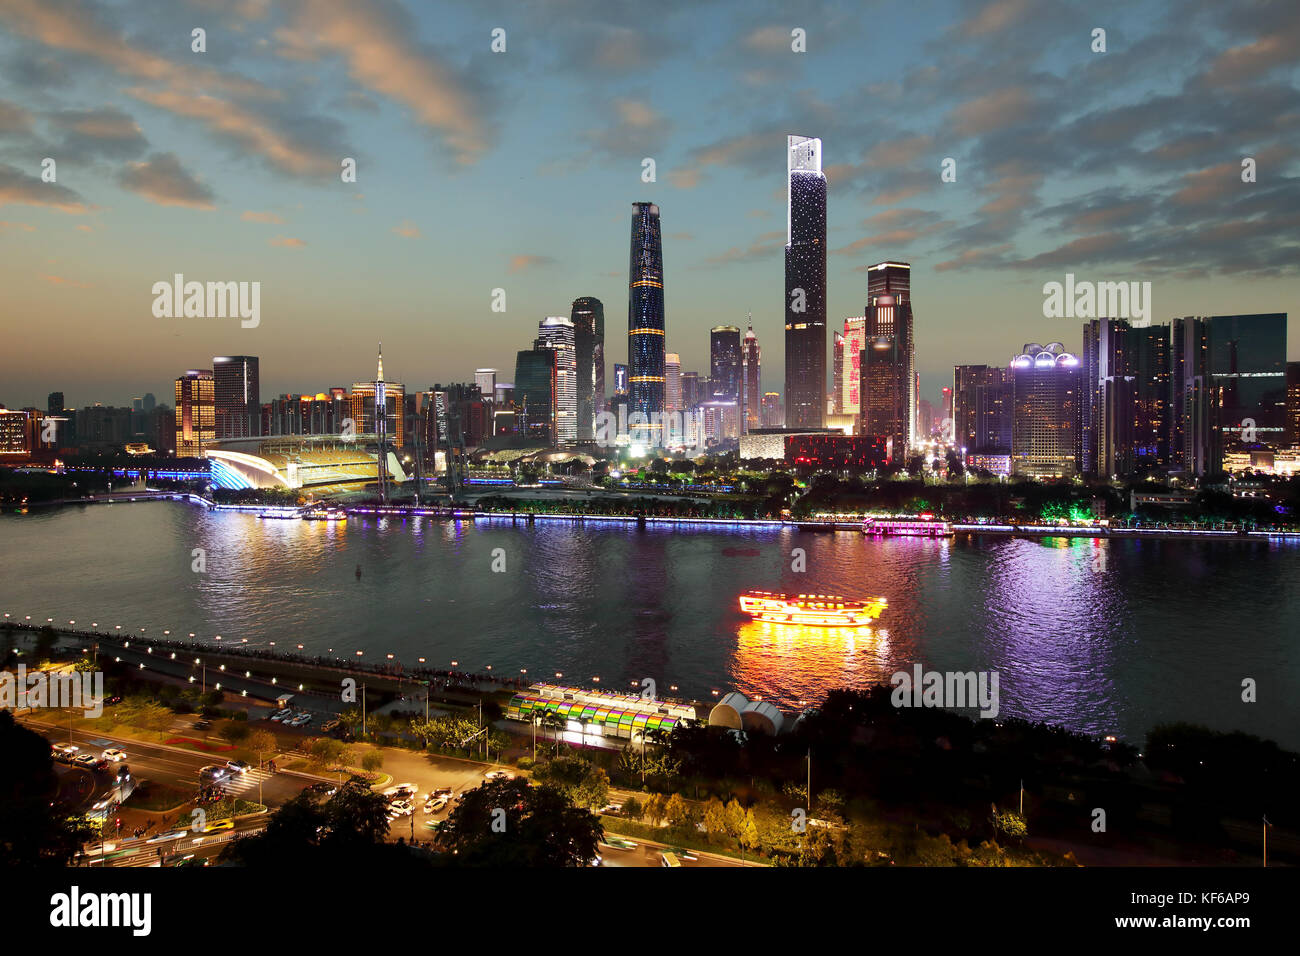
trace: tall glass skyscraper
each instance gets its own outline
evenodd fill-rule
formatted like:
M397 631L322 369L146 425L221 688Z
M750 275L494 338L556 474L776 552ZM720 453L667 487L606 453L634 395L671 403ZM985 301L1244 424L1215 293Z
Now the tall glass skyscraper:
M553 316L545 318L539 325L539 334L535 344L536 348L550 348L556 350L555 419L555 440L558 445L573 445L578 438L577 404L577 373L574 323L569 317Z
M740 397L740 390L742 363L740 329L735 326L718 326L710 329L710 388L714 399L730 401L738 401Z
M827 185L822 169L822 145L820 139L789 135L787 150L788 186L788 240L785 250L785 300L786 422L789 427L822 427L825 408L827 337L826 326L826 287L827 265L826 241Z
M752 327L752 318L742 343L742 432L747 432L751 429L760 427L761 388L761 348Z
M555 417L556 365L557 351L546 346L517 352L513 398L518 416L518 430L520 434L550 444L555 444Z
M215 401L215 430L217 440L254 437L260 434L261 412L259 374L259 358L252 356L219 356L213 358L213 374Z
M576 376L577 441L594 441L595 414L603 409L605 400L604 364L604 324L603 305L600 300L593 297L580 297L572 303L571 318L575 332Z
M665 366L665 412L679 412L683 410L680 356L675 353L666 353Z
M1060 342L1046 345L1030 344L1010 364L1014 410L1012 424L1012 471L1013 475L1037 478L1074 477L1078 472L1082 446L1079 433L1083 380L1081 363L1077 357L1066 351Z
M861 365L860 408L860 434L880 436L889 442L891 460L903 460L914 439L917 395L913 338L913 316L910 295L910 264L884 261L869 267Z
M629 415L645 415L648 422L661 421L665 399L665 319L662 245L659 207L651 202L634 203L631 230L628 325L629 387Z

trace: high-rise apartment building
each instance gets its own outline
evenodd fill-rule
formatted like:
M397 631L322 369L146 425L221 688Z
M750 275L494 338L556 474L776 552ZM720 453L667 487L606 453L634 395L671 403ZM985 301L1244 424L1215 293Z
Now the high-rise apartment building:
M1214 454L1212 439L1212 391L1209 373L1209 320L1202 317L1174 318L1171 330L1170 436L1170 463L1172 469L1192 475L1203 475L1218 468L1218 459Z
M1288 448L1300 448L1300 362L1288 362L1286 369L1286 415Z
M785 248L785 390L786 418L792 427L822 427L825 408L827 333L826 319L827 271L826 229L827 209L827 182L822 170L822 145L820 139L791 135L787 141L788 202L787 244Z
M496 394L496 385L497 369L481 368L475 371L475 382L483 399L489 402L495 402Z
M833 394L835 401L834 414L858 416L861 412L860 399L862 353L865 341L865 316L855 316L844 319L843 333L835 333Z
M765 392L762 397L761 418L761 428L783 428L784 418L780 394L776 392Z

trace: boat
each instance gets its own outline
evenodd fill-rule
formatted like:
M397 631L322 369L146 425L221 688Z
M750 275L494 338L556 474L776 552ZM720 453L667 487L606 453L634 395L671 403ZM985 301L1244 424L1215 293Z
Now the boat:
M296 519L300 518L300 514L295 510L287 511L266 511L258 513L258 517L262 519Z
M843 627L848 626L869 626L888 606L887 598L881 597L859 601L847 599L839 595L805 594L790 596L786 594L751 590L739 596L740 610L759 621L810 626Z
M347 515L346 511L336 508L325 508L307 511L302 514L303 520L322 520L326 521L347 520Z

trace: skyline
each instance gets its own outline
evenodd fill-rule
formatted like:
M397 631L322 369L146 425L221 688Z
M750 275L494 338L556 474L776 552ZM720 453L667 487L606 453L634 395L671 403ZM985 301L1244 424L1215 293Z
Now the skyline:
M1300 37L1300 12L1285 4L1254 3L1249 17L1208 4L1055 8L1025 0L942 4L948 16L917 24L896 4L861 11L850 4L667 6L662 24L634 36L634 9L567 3L564 28L548 25L554 4L429 11L387 2L248 4L217 13L201 4L38 5L16 0L0 6L0 278L9 294L0 329L9 342L0 400L19 408L63 389L71 405L122 404L146 392L165 396L176 375L217 355L257 354L265 364L264 395L311 391L356 380L378 337L399 343L388 377L415 386L467 380L479 366L507 370L539 321L590 295L621 311L626 205L646 201L663 208L667 343L686 371L706 368L710 327L741 324L749 311L765 355L762 390L785 393L781 271L784 137L796 133L822 138L828 185L828 309L830 328L864 311L867 265L890 259L913 263L920 393L933 402L958 363L1005 364L1026 340L1079 345L1079 322L1042 318L1042 284L1066 277L1153 282L1155 324L1180 316L1284 311L1299 322L1295 135L1297 67L1285 55ZM261 281L263 322L254 330L216 319L156 320L149 311L151 285L178 272L202 281ZM1258 159L1258 182L1243 185L1236 173L1242 155ZM861 69L861 46L877 31L891 36ZM338 158L357 158L357 183L339 183ZM190 29L206 23L207 53L190 52ZM58 159L57 183L40 183L40 159ZM490 30L505 24L507 52L490 53ZM1087 49L1095 25L1108 29L1104 55ZM507 313L491 313L492 289L508 290ZM957 182L940 182L940 161L956 158ZM608 329L607 366L627 358ZM788 34L807 30L807 53L792 53ZM644 157L656 159L657 182L641 182ZM362 39L389 56L366 57Z

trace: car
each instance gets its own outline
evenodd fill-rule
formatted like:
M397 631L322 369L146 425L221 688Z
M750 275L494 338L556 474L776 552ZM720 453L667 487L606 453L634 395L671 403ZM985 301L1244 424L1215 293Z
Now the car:
M87 753L85 754L79 754L72 759L72 764L85 768L92 768L98 759L92 754Z
M115 748L110 748L103 751L102 756L103 759L116 762L124 762L127 758L127 754L122 750Z
M484 774L485 779L490 781L505 780L512 779L512 775L508 772L503 770L493 770Z
M695 861L699 858L693 851L678 847L669 847L668 851L680 859L688 861Z
M331 783L323 782L316 782L305 788L306 792L326 796L330 796L337 792L337 786Z
M108 809L115 801L111 795L99 801L92 806L92 810L97 811Z
M589 866L596 867L603 865L603 857L597 854L589 861Z
M269 720L279 722L291 717L293 712L288 708L277 711L269 716Z
M320 729L324 732L330 732L341 726L341 720L336 717L328 720L322 724Z
M100 758L95 760L91 768L97 772L107 772L110 768L112 764L108 759Z
M131 779L131 774L128 766L124 764L119 767L117 774L117 781L119 786L125 783Z
M638 844L633 841L618 837L606 837L603 842L610 847L622 850L633 850L637 848Z
M227 768L235 772L243 774L247 772L251 769L251 765L245 761L233 760L229 760L226 765Z
M311 714L300 714L285 722L286 726L301 727L310 723L313 718Z
M619 814L622 810L622 804L618 803L613 803L605 805L601 810L600 813L605 814Z
M430 797L439 797L444 796L449 798L453 796L454 792L454 788L450 787L445 787L441 788L436 788L430 791Z
M442 826L442 821L435 820L431 821L428 821L423 824L424 828L431 831L436 831Z
M108 698L103 702L105 706L110 706L121 702L122 696L115 695Z
M425 802L424 813L429 814L438 813L446 807L450 798L447 796L439 796Z
M389 817L409 816L414 812L414 808L410 801L406 800L398 800L389 805Z
M204 719L194 722L193 728L197 730L205 730L210 729L211 725L210 721Z
M407 796L413 796L417 791L416 785L409 783L403 783L394 785L382 791L381 795L392 798L399 798Z
M153 844L176 840L186 837L190 831L184 830L174 830L161 833L149 838L145 842L148 844Z
M209 765L202 768L199 772L200 778L206 781L214 783L219 782L231 776L232 772L229 768L217 765Z
M201 832L208 833L226 830L233 829L234 825L233 820L225 819L211 822L203 828Z

